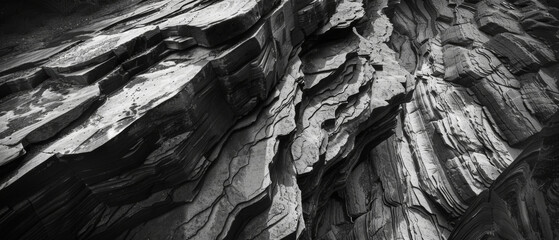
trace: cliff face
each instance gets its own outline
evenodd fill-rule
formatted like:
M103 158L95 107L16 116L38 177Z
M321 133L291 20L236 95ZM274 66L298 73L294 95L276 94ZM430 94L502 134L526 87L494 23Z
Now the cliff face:
M404 105L400 121L401 130L370 152L372 160L383 172L386 164L395 170L397 178L380 178L384 191L377 194L384 204L379 204L387 215L380 215L377 235L381 238L389 238L400 233L407 239L557 239L556 190L557 169L556 136L552 127L543 129L557 110L557 47L557 29L556 9L539 1L458 1L454 3L434 1L403 1L395 7L392 19L395 30L390 42L399 54L399 62L409 71L415 73L417 83L412 100ZM530 173L539 166L549 169L538 174ZM541 138L536 136L538 132L546 136L541 144ZM551 149L543 154L541 149Z
M464 239L497 238L554 239L559 237L557 115L559 100L557 60L559 53L559 4L534 0L501 1L407 0L305 0L201 1L165 0L151 1L112 16L107 16L55 39L46 48L5 56L0 65L0 227L5 239L403 239Z

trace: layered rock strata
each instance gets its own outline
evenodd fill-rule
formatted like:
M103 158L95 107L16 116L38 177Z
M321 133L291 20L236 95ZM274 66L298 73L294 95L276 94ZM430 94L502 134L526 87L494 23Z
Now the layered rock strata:
M559 159L558 144L559 133L558 128L559 114L554 114L546 127L527 146L517 158L495 181L491 187L480 194L470 208L463 216L450 237L452 239L482 239L487 237L525 239L553 239L559 236L559 230L557 229L559 208L557 194L559 185L557 163Z
M4 239L478 239L485 237L551 239L559 237L556 193L557 111L559 106L557 29L558 5L550 1L402 0L312 0L200 1L166 0L147 2L113 16L103 18L56 38L44 48L9 56L0 61L0 227Z
M84 34L68 37L72 45L46 50L52 55L39 59L33 54L22 54L3 64L7 89L1 104L4 125L2 129L2 220L0 224L7 238L201 238L280 238L306 235L305 212L298 177L308 172L302 165L320 165L319 156L328 155L329 163L317 168L325 171L352 155L357 155L380 136L387 136L399 107L412 84L409 78L376 73L382 61L372 54L376 47L352 27L364 22L365 2L311 1L307 2L275 1L243 1L202 2L168 1L151 3L112 19L106 19L80 30ZM321 44L335 53L324 58L335 62L313 67L312 46ZM296 145L302 140L316 147L316 156L300 157ZM329 148L327 153L308 138L310 131L323 132L322 142ZM342 31L348 34L324 43L319 38ZM38 69L39 74L28 74L29 69ZM364 136L357 136L363 130L371 133ZM319 183L324 177L313 173Z
M535 25L520 24L536 10L548 12L550 6L534 1L461 1L440 3L440 1L402 1L394 8L392 20L396 30L390 42L399 55L400 64L416 76L417 84L411 102L404 105L396 134L375 148L368 157L369 180L355 191L350 192L351 202L366 202L368 212L353 222L345 221L351 226L350 239L482 239L489 236L504 238L533 239L556 239L556 217L542 212L553 212L557 205L551 196L533 203L532 208L517 208L514 196L503 193L499 200L492 197L494 190L484 193L485 189L505 185L501 191L522 192L509 187L518 180L503 180L525 156L522 150L530 152L557 148L551 144L540 146L530 143L540 134L552 136L553 129L541 127L552 122L551 117L557 111L558 101L555 94L558 76L553 72L557 59L553 50L554 36L544 37L534 34ZM553 182L553 170L549 170L540 181ZM341 238L348 233L338 230L331 238ZM488 199L505 202L481 204ZM354 177L363 176L363 170L357 170ZM552 151L548 159L555 159Z

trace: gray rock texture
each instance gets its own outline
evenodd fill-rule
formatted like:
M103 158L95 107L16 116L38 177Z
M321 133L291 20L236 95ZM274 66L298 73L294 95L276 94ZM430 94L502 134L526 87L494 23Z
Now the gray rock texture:
M0 232L3 239L490 239L559 239L559 114L559 20L559 4L549 0L286 0L150 0L65 34L46 48L30 50L0 58Z

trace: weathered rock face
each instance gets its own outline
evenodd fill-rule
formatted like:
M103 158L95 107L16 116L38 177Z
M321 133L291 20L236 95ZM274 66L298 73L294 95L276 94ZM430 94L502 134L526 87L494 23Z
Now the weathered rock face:
M556 146L531 144L537 134L549 134L554 130L542 128L557 110L558 100L555 93L558 78L554 71L557 56L552 47L555 32L544 38L533 33L534 29L522 23L535 10L546 12L553 8L535 1L451 1L403 1L395 7L392 19L396 33L392 35L391 45L398 52L400 64L415 75L417 83L411 102L404 104L404 113L399 116L400 126L395 135L375 148L370 154L370 160L377 177L377 185L383 187L365 199L380 199L359 224L353 226L352 233L356 238L391 239L482 239L494 237L498 239L557 239L557 217L542 212L553 212L557 206L551 189L547 202L540 198L531 202L533 207L521 208L512 192L524 192L524 187L510 188L518 181L512 177L502 180L526 154L520 151L541 151L554 148L545 159L555 159ZM502 201L497 204L480 204L488 193L477 196L489 187L494 188L504 184L500 200L490 197L491 201ZM549 184L553 183L555 168L540 180ZM511 228L518 232L507 235ZM532 192L545 191L533 188ZM499 177L497 183L491 184Z
M559 222L557 194L557 113L559 103L557 4L537 1L355 0L296 0L206 1L165 0L149 2L60 36L47 47L0 60L0 229L6 239L457 239L505 238L552 239L559 237Z
M490 188L479 195L468 211L463 215L461 220L450 237L452 239L482 239L487 237L521 239L555 239L559 234L559 229L557 229L559 211L557 193L559 186L559 172L556 164L559 159L558 145L559 133L559 114L555 114L549 121L548 124L524 150L510 166L498 177Z

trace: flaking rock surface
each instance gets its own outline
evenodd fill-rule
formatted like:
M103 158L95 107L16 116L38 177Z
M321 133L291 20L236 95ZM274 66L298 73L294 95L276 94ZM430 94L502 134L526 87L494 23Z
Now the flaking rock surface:
M211 1L163 0L146 2L62 35L45 47L0 58L0 231L3 239L487 239L559 239L559 140L558 129L559 89L559 3L543 0L234 0Z

